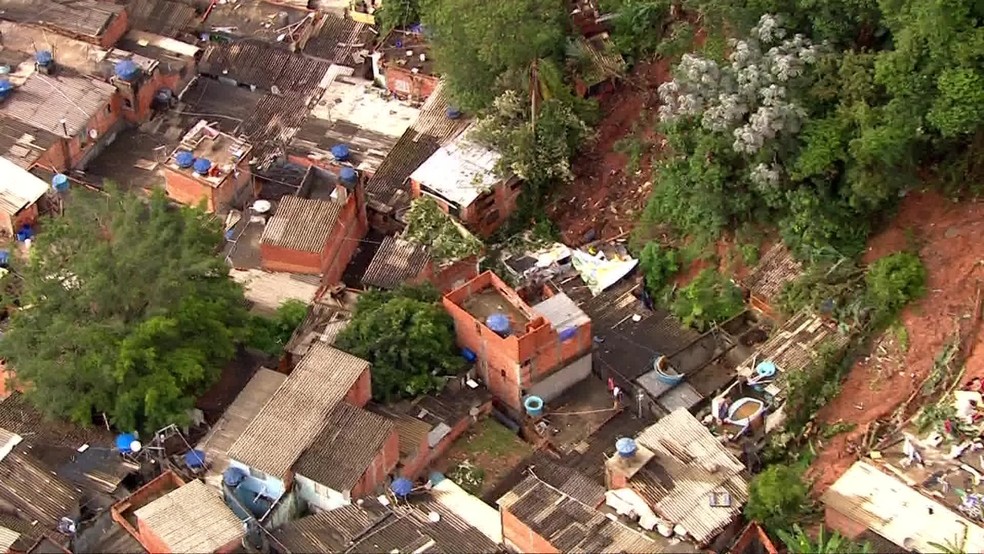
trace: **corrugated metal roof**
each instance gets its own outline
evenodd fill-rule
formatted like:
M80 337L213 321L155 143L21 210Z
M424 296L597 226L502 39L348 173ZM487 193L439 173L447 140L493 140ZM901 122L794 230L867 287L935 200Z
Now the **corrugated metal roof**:
M393 289L403 283L420 275L430 260L430 256L426 247L397 237L387 236L373 258L362 279L364 285L387 289Z
M381 449L384 442L394 431L394 423L388 419L363 409L355 407L343 402L337 405L330 415L324 428L307 449L298 459L293 468L296 473L338 492L349 491L356 485L361 477L372 464L374 458Z
M580 309L572 299L564 293L559 293L531 307L533 311L545 317L550 323L553 328L558 330L570 328L576 328L591 322L591 320L584 311Z
M0 157L0 172L4 177L0 182L0 210L12 216L24 208L33 204L48 192L48 187L46 183L15 163L5 158Z
M483 193L489 190L502 179L496 172L496 166L501 158L500 154L480 144L471 138L471 132L467 130L446 145L440 148L410 175L410 179L420 184L423 188L456 205L463 208L471 204Z
M80 0L72 2L60 2L53 0L0 0L0 17L7 20L50 27L67 33L96 37L100 36L112 20L125 8L121 5L97 0Z
M197 480L193 480L142 507L135 511L136 518L168 547L171 552L212 552L244 536L243 524L220 497L218 492Z
M370 406L371 409L393 421L399 438L399 447L401 459L408 459L416 455L421 445L428 436L433 426L411 415L389 410L381 406Z
M369 369L369 362L321 343L314 344L290 375L230 449L229 457L273 476L284 477L295 462L324 428L327 417L348 392L361 374Z
M0 154L5 158L14 162L20 167L27 169L31 166L49 149L58 141L58 137L51 133L11 118L1 118L0 123Z
M192 22L196 15L194 7L188 3L176 0L131 0L127 3L128 19L132 28L152 32L168 37L172 37L193 26Z
M802 266L792 255L792 254L781 241L768 250L761 258L759 262L747 277L741 283L754 294L766 300L771 300L781 291L785 284L797 278L802 272Z
M62 517L73 516L78 513L81 491L67 482L56 476L54 472L32 456L22 452L20 447L14 447L13 451L6 454L0 461L0 499L13 506L19 515L29 521L37 520L46 528L54 528Z
M253 112L243 122L242 129L254 145L253 156L263 164L283 151L299 130L307 114L309 93L288 90L276 95L268 93L261 98Z
M368 195L377 202L393 208L409 205L409 189L407 181L411 174L443 145L455 138L470 125L468 118L451 119L447 115L447 110L452 104L442 82L428 98L422 107L418 118L402 136L367 184L366 189Z
M53 76L34 73L25 80L0 107L0 114L16 119L31 126L64 137L63 120L69 136L75 136L84 131L91 118L101 111L108 109L110 100L117 90L112 85L93 79L64 73Z
M528 470L541 480L567 495L589 506L597 507L604 501L606 488L575 469L550 460L540 456Z
M705 545L741 514L742 507L747 498L747 482L744 465L728 451L706 427L685 409L681 408L674 411L640 433L636 439L638 443L652 450L656 455L645 468L666 479L632 479L629 485L645 497L656 514L684 528L699 545ZM731 504L727 507L713 507L710 502L712 493L724 491L731 495Z
M341 211L341 206L334 201L291 197L284 197L265 227L260 243L305 252L322 252Z
M13 545L21 536L21 534L15 531L8 529L5 527L0 526L0 552L8 552Z
M305 54L325 60L332 63L354 67L361 66L376 35L372 30L371 26L354 20L325 13L314 29L303 50Z
M390 512L373 499L365 499L361 505L354 504L304 517L286 524L273 531L274 536L290 554L304 554L316 552L343 552L353 539L382 518L390 516Z
M92 446L113 446L115 437L103 428L95 426L84 428L68 421L47 417L38 410L19 392L14 392L0 402L0 427L31 439L31 443L42 446L64 447L73 451L84 444Z
M897 478L887 474L865 461L858 461L820 497L826 506L863 525L896 545L914 552L933 553L941 551L932 543L945 544L949 541L959 540L966 532L966 541L961 548L961 552L984 552L984 529L939 502L924 495Z
M610 519L603 513L561 492L533 475L529 476L498 501L499 506L514 516L560 551L590 553L594 552L657 553L665 550L661 544L617 521Z

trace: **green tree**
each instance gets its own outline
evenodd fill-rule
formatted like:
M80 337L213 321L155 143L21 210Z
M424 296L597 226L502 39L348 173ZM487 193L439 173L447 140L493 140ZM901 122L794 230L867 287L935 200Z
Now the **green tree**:
M24 308L14 313L0 346L0 354L16 371L16 380L28 387L27 398L48 415L67 417L81 424L90 424L95 414L104 413L118 429L152 431L171 423L185 423L197 396L217 379L224 364L234 355L246 316L242 289L228 276L228 268L216 252L222 241L221 226L213 217L197 209L171 207L161 191L147 203L134 196L113 191L106 196L77 191L63 217L44 220L43 233L35 240L28 264L17 269L23 277L20 302Z
M647 289L652 293L657 293L668 283L670 278L680 270L679 255L675 249L662 247L657 242L649 242L642 250L639 257L639 265L643 273Z
M865 277L869 302L877 311L888 317L893 317L909 302L921 296L925 292L926 276L926 269L917 255L909 252L899 252L878 259L869 267Z
M420 13L419 0L388 0L373 14L377 26L383 35L396 28L406 27L420 22Z
M778 464L771 466L753 478L749 485L749 498L744 509L746 517L762 524L767 528L772 530L787 529L810 511L811 506L808 496L808 487L802 478L802 471L795 467Z
M870 543L855 543L847 539L838 533L827 534L822 524L815 539L807 534L798 524L794 524L792 532L780 528L775 532L786 546L790 554L871 554L872 550Z
M692 281L686 286L679 290L671 305L672 312L682 323L702 331L708 330L712 325L723 322L739 314L745 308L741 290L735 284L712 269L705 269Z
M476 111L488 106L502 90L500 76L509 71L528 72L534 60L542 58L561 60L564 53L568 22L567 3L561 0L503 0L491 2L484 0L421 0L421 17L425 26L432 34L432 46L437 66L445 78L454 98L461 107Z
M413 201L407 213L407 224L405 236L409 240L428 247L431 257L438 262L455 261L480 253L484 247L482 242L444 212L433 198L426 196Z
M245 343L272 356L281 354L286 344L296 329L304 320L307 315L307 304L298 300L291 299L286 301L279 306L273 317L268 317L256 315L249 318L245 339Z
M452 319L438 303L439 294L433 287L402 287L395 291L371 291L361 295L351 322L337 338L335 346L372 363L373 397L382 402L403 396L410 397L440 390L444 383L443 376L452 374L462 366L462 361L455 351L455 336Z

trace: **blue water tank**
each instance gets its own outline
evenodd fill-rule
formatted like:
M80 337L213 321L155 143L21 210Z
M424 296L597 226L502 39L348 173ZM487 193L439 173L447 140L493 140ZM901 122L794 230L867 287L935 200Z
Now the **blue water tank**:
M236 487L245 479L247 475L245 471L237 467L228 467L223 473L223 480L224 484L230 487Z
M632 438L624 437L616 440L616 451L621 458L631 458L636 454L637 450L636 442Z
M137 440L136 436L130 433L125 433L117 436L115 442L117 450L121 452L132 452L132 444Z
M42 66L46 66L50 65L53 61L53 53L49 50L41 50L35 53L35 59L37 64Z
M177 152L174 157L176 163L179 167L184 169L191 168L195 161L194 155L190 151L186 151L182 150Z
M405 498L410 495L413 490L413 483L408 479L400 477L394 480L390 487L391 491L399 498Z
M432 471L429 475L429 480L432 485L436 485L440 483L447 478L441 473L436 471Z
M9 263L10 258L10 254L9 250L4 249L0 251L0 267L6 267Z
M0 79L0 100L7 98L11 94L14 89L14 85L7 79Z
M203 158L199 158L194 161L193 165L193 169L195 173L202 175L206 175L211 168L212 164L208 159Z
M114 68L114 72L117 77L125 81L130 81L134 80L139 76L141 71L139 66L131 60L127 59L117 63Z
M339 173L340 180L344 183L354 185L358 180L358 175L355 169L348 167L342 167Z
M184 454L184 458L186 465L190 468L200 468L205 467L206 455L203 451L194 449Z
M477 356L475 352L467 348L462 348L461 353L462 357L469 363L473 363L477 360Z
M459 119L463 113L459 109L455 107L450 106L446 108L446 115L448 119L455 120Z
M20 229L16 234L17 240L23 242L27 240L32 238L34 234L32 228L28 225L23 225Z
M55 191L60 193L65 192L69 189L70 184L67 176L59 173L55 175L52 179L52 186Z
M531 395L524 400L523 405L526 412L530 417L538 417L543 414L544 408L544 400L538 396Z
M344 144L337 144L331 148L331 153L335 160L340 161L347 161L350 156L350 150L348 146Z
M504 337L509 335L511 330L511 324L508 316L502 313L493 313L486 318L486 326L497 334Z
M777 368L774 362L766 360L760 363L756 367L756 373L758 377L763 378L767 378L775 376Z

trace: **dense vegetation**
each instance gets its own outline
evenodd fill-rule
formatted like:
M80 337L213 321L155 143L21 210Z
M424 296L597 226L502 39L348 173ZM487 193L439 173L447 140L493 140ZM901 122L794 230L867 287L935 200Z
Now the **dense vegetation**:
M297 327L303 322L307 314L308 309L306 304L298 300L288 300L279 306L275 314L271 317L252 315L248 322L244 342L248 345L272 356L276 356L281 353Z
M233 356L247 318L242 290L229 276L224 260L215 253L222 242L221 226L214 218L197 209L170 207L161 191L147 203L133 196L113 192L106 196L78 191L62 217L45 220L44 232L33 244L28 264L16 268L23 278L18 300L24 308L13 313L9 328L0 344L0 355L15 368L17 381L28 386L27 396L41 411L88 425L104 414L116 428L152 432L171 423L186 423L196 397L218 378L222 367Z
M440 295L432 286L414 287L405 286L393 291L369 291L360 296L353 318L337 338L335 346L372 363L373 398L381 401L392 400L403 396L410 397L440 390L443 386L445 376L453 374L463 366L463 361L456 353L453 320L438 302Z

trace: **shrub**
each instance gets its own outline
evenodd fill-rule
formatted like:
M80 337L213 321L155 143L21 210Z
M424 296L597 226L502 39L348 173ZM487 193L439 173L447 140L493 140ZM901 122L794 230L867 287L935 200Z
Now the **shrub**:
M646 287L652 293L657 293L666 285L671 277L679 271L679 253L674 249L661 247L657 242L650 242L643 249L639 257L639 264L644 276Z
M278 307L276 314L271 318L260 316L252 316L248 323L245 342L249 346L273 356L280 355L295 330L304 320L307 314L307 305L300 301L291 299L286 301Z
M762 524L771 530L788 529L810 512L812 506L808 497L808 487L802 478L802 470L796 467L778 464L771 466L751 480L749 487L749 497L744 510L746 517Z
M679 291L671 306L672 312L686 325L705 331L715 324L723 322L740 313L745 308L741 290L732 282L711 269L705 269L689 284Z
M899 252L880 258L869 267L865 277L868 300L876 311L888 317L893 317L909 302L919 297L925 292L926 278L926 270L918 256L909 252Z

